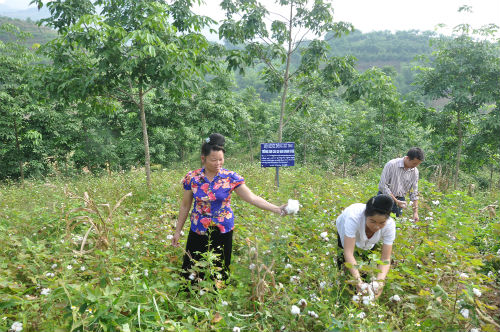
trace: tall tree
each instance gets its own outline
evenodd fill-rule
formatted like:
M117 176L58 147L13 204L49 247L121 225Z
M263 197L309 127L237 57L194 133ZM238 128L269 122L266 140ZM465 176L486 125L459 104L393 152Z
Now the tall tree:
M374 67L358 76L351 85L350 84L345 93L346 98L350 101L354 101L362 99L376 111L378 120L381 124L379 139L379 146L378 162L381 166L384 159L382 159L384 143L384 137L387 130L388 124L397 124L401 110L402 103L398 92L392 81L391 77L387 75L381 70Z
M147 184L150 189L150 159L148 130L144 104L146 96L157 88L166 90L169 95L176 97L186 94L196 85L196 80L212 69L215 65L210 56L214 48L199 31L213 21L209 18L194 15L191 10L192 0L178 0L168 4L159 0L54 0L46 3L51 13L51 17L41 21L58 30L58 38L43 49L54 61L53 70L46 75L51 83L47 86L52 93L68 100L83 100L93 96L100 96L117 100L125 104L129 103L135 106L140 115L144 146L145 166ZM33 0L40 8L44 5L42 0Z
M454 188L458 186L460 168L464 143L472 117L478 113L482 107L496 102L498 108L498 92L500 88L499 62L498 47L486 39L479 40L468 34L469 30L468 26L462 26L461 34L452 38L443 38L438 40L435 45L435 50L428 60L428 67L421 67L417 77L417 83L423 93L434 99L442 99L447 101L442 110L437 110L433 117L430 112L430 124L436 130L452 126L454 135L455 157ZM443 122L442 119L449 119Z
M31 71L35 57L32 51L21 43L29 35L22 32L16 27L10 24L2 24L0 27L0 32L12 36L10 41L4 42L0 41L0 136L5 144L0 149L0 156L2 168L1 177L12 176L16 177L14 170L14 165L17 165L19 177L22 183L24 180L24 164L26 160L25 150L23 146L31 144L37 144L41 137L40 133L26 126L26 120L29 118L28 109L32 101L26 87L27 76Z
M345 70L346 62L327 60L327 42L318 39L306 40L312 36L318 38L328 31L332 31L334 36L338 37L353 30L352 24L333 21L333 10L330 4L322 0L309 1L305 0L285 0L275 1L280 8L278 13L271 12L261 3L255 0L225 0L220 3L226 15L219 29L219 37L235 45L246 43L245 48L230 50L227 60L230 68L243 70L245 66L260 62L265 64L262 74L268 89L275 92L280 92L280 111L277 141L282 142L283 128L285 121L288 92L290 87L296 79L302 81L312 73L320 69L322 65L329 64L323 69L331 73L325 77L340 77L334 72ZM291 66L292 58L297 57L303 52L300 63L296 69ZM308 93L310 95L317 89L310 89ZM271 21L269 28L265 23Z

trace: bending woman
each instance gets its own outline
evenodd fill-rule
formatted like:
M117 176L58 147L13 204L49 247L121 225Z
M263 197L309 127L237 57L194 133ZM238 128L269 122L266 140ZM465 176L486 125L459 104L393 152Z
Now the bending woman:
M210 250L220 255L220 259L216 260L216 264L222 271L221 279L227 279L231 260L233 231L234 227L234 214L231 208L231 195L234 190L243 200L261 209L266 210L282 215L286 215L286 205L280 206L275 205L252 193L246 185L243 177L232 171L222 168L224 163L224 152L225 138L220 134L214 133L207 138L201 148L201 159L203 168L189 172L182 181L184 191L175 232L172 241L172 245L177 247L182 230L192 205L190 217L191 224L186 246L186 251L182 267L184 277L193 279L195 275L190 270L194 262L202 259L202 254Z
M378 265L379 272L376 277L379 284L375 296L379 297L383 289L385 279L390 269L390 262L392 249L392 245L395 239L396 229L394 220L389 216L392 209L393 201L391 197L387 195L380 195L370 198L366 204L359 203L353 204L346 208L337 219L336 223L338 234L338 246L343 249L343 255L337 262L339 267L345 262L350 264L348 268L353 278L357 280L356 286L358 291L363 291L362 287L363 281L359 271L356 267L357 263L354 253L355 247L365 250L370 250L380 241L382 241L381 261L388 263L383 265Z

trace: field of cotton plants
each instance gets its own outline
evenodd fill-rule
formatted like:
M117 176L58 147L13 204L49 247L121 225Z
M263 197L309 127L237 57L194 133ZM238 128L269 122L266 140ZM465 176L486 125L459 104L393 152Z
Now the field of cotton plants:
M187 286L179 274L189 221L185 226L180 248L170 246L182 191L180 181L190 167L155 172L152 179L153 191L148 194L142 170L99 177L87 177L69 182L55 180L0 186L0 331L348 331L499 331L500 232L498 208L487 206L498 204L500 194L478 194L473 197L459 191L440 193L432 183L421 180L420 222L415 224L404 218L397 219L397 235L393 251L393 264L382 296L374 301L367 301L353 292L348 276L338 270L336 264L337 244L334 220L344 208L353 203L364 202L377 191L379 170L366 171L356 177L342 178L317 170L299 167L281 169L279 192L274 185L274 170L244 165L225 165L245 177L247 185L256 193L274 203L284 203L289 199L299 200L301 206L299 214L282 218L252 207L234 195L232 205L237 217L234 238L231 279L227 285L206 280ZM196 267L201 270L214 269L211 253ZM362 269L374 274L373 262L361 262Z

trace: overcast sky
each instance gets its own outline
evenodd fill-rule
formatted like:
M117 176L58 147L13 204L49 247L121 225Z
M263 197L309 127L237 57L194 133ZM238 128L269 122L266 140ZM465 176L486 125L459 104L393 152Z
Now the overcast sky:
M344 21L352 23L355 28L364 32L387 30L391 31L404 30L429 30L434 31L437 25L442 23L451 28L459 24L466 23L470 24L475 28L491 23L500 26L500 0L379 0L330 0L334 9L334 21ZM206 0L202 9L197 9L196 12L219 20L223 18L222 12L219 7L220 0ZM0 0L0 2L16 9L26 9L31 0ZM458 13L458 9L463 5L468 5L472 7L472 13ZM262 3L269 4L274 4L273 0L263 0ZM444 30L438 30L442 33L449 33Z

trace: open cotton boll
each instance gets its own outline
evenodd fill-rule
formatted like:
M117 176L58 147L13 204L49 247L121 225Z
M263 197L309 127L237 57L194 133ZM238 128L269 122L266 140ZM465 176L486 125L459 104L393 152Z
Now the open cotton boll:
M300 201L296 200L289 199L287 204L286 209L287 214L294 214L298 212L299 210L299 202Z
M294 315L299 315L300 313L300 308L294 305L292 305L291 309L291 313Z
M379 290L380 286L380 285L377 281L373 281L372 283L371 281L371 286L374 292L377 292Z

